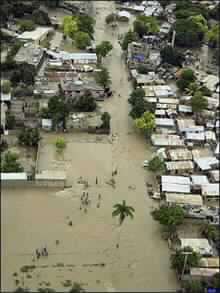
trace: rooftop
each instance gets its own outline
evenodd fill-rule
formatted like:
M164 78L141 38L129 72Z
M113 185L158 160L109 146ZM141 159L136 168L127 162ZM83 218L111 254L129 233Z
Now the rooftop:
M45 34L53 30L52 29L51 27L37 27L35 30L31 31L26 31L21 34L16 38L20 39L31 40L35 41L39 39Z

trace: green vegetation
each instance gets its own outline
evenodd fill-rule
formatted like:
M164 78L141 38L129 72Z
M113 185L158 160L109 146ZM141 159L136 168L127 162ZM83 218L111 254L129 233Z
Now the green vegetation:
M71 16L65 16L64 19L63 24L63 28L64 32L63 30L64 35L70 37L72 39L76 38L75 37L75 35L78 30L77 19Z
M155 128L155 115L153 113L146 111L141 117L136 119L135 121L135 125L137 129L141 130L146 136L147 137L149 137L152 133Z
M72 287L69 292L70 293L76 293L85 292L84 288L81 286L82 285L76 282L74 282Z
M208 101L207 100L203 95L201 91L196 91L191 100L191 103L193 112L198 113L202 112L203 110L207 108L208 104Z
M113 22L117 19L117 14L113 13L112 13L108 15L107 15L105 19L105 21L108 25L109 24Z
M193 251L191 247L186 247L184 248L185 249L177 250L175 254L171 255L171 264L172 268L176 269L179 274L181 274L183 270L184 266L184 262L185 264L185 272L189 272L190 267L194 267L198 266L200 258L201 258L200 254L197 254L199 253ZM184 253L190 252L186 256Z
M20 145L22 145L32 147L37 147L40 140L41 139L40 134L38 128L32 128L26 127L19 133L18 137L18 141Z
M51 25L51 23L50 19L48 15L49 14L44 11L40 9L36 9L33 11L32 18L35 24L40 25Z
M163 63L167 63L175 66L179 66L181 67L184 60L184 55L177 50L178 49L171 47L173 46L167 46L163 48L162 48L160 52L160 53L162 60Z
M190 293L196 293L200 292L201 293L206 292L204 286L204 284L199 280L188 280L190 281L185 281L183 284L183 292Z
M158 221L160 222L160 224L164 226L169 228L171 227L175 227L175 228L183 223L184 216L184 212L181 206L171 206L161 205L159 209L155 209L152 213L153 218Z
M176 45L184 47L195 47L201 45L201 43L205 35L206 29L207 24L206 26L203 22L204 20L201 15L193 17L177 19L173 27L176 32L176 36L175 41Z
M149 161L148 169L153 172L155 172L158 173L156 172L163 173L165 170L165 164L163 160L158 156L155 156L154 158Z
M11 114L7 111L6 114L6 129L10 130L13 129L14 129L16 121L15 120L15 116Z
M19 28L22 32L27 31L31 31L35 29L36 27L33 21L31 20L23 20L19 22L20 27Z
M66 147L66 142L64 138L61 137L57 138L57 139L55 143L56 149L58 153L62 153L63 151Z
M200 231L200 232L202 236L208 238L206 239L211 240L216 241L217 240L219 235L219 231L214 226L207 223L205 223L201 226Z
M77 48L82 49L87 49L85 48L91 44L91 39L88 33L79 31L75 35L75 41Z
M109 113L108 112L104 112L101 117L102 123L102 124L101 128L106 129L110 129L110 123L111 117Z
M135 211L135 210L132 206L128 206L127 207L125 199L124 201L123 199L122 204L116 204L113 206L114 210L113 209L112 216L114 217L119 216L119 225L121 226L126 218L127 217L129 216L132 220L134 216L133 214Z
M152 16L148 16L140 15L141 16L137 16L137 17L133 24L134 26L134 32L136 32L141 38L143 35L150 34L154 34L159 32L159 25L156 18Z
M220 25L218 24L214 26L213 27L207 34L207 37L209 45L209 46L214 48L219 47L219 39L220 31L219 29Z
M23 172L24 170L20 163L18 162L18 158L19 158L17 154L12 152L8 151L1 160L1 172L11 173L16 172Z
M97 106L96 102L90 90L86 90L83 95L77 98L76 101L73 105L75 110L81 112L91 112L95 110Z
M100 71L96 72L95 77L97 83L105 88L111 84L111 81L109 71L104 67L100 67Z
M128 44L132 42L137 40L137 36L135 32L132 32L130 29L124 36L121 46L122 48L122 50L126 51L128 47Z
M194 73L193 70L186 68L184 68L181 72L181 74L179 80L177 81L177 85L179 89L183 91L184 90L193 82L194 82L196 78Z
M2 93L6 94L10 92L11 88L11 82L8 80L4 80L6 81L3 81L1 85L1 89Z
M34 66L29 64L25 62L20 64L19 65L18 67L17 65L15 70L13 70L11 77L11 81L13 85L14 86L21 82L22 82L25 84L30 85L34 84L34 79L36 74L36 70Z
M112 44L108 41L103 41L98 45L96 47L96 53L98 57L100 62L101 62L102 58L107 56L108 54L113 48Z

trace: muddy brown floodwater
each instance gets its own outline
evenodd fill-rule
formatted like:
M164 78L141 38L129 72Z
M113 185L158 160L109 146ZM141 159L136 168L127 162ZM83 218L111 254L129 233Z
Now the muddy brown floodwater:
M167 242L161 239L161 232L159 224L152 219L150 212L155 204L146 194L145 181L153 182L152 175L141 167L143 160L149 158L154 150L149 146L141 135L135 132L132 121L128 116L129 108L127 100L132 89L127 79L128 75L125 65L121 57L122 52L117 40L118 32L112 33L112 29L105 27L105 16L115 10L113 2L109 1L94 1L94 11L97 11L95 37L97 42L104 40L110 40L115 48L105 60L105 64L109 69L112 80L112 88L116 93L113 98L101 103L103 110L109 111L112 117L111 123L112 133L117 135L113 143L106 143L99 147L90 146L86 161L79 158L84 156L86 147L82 148L81 153L79 145L75 146L77 153L77 159L70 161L73 166L69 170L68 178L72 180L72 187L64 190L60 190L37 188L3 188L2 193L2 211L1 215L2 249L1 267L2 271L2 291L15 290L14 280L17 279L33 290L39 288L42 281L48 281L52 289L68 291L61 283L66 280L81 282L86 290L111 292L118 291L175 291L178 286L174 272L170 269L169 252ZM121 228L120 245L117 249L118 231L116 219L112 219L112 205L126 199L127 204L132 205L135 209L134 220L127 219ZM86 212L80 208L80 197L84 188L76 182L75 177L78 169L82 172L88 168L87 177L94 173L94 179L85 191L89 193L90 204ZM116 189L105 183L105 176L109 176L107 163L102 167L101 160L104 156L106 160L111 160L111 164L117 165L118 173L115 177L116 183ZM40 248L46 244L49 253L49 257L32 260L35 249ZM36 264L29 276L20 273L20 266ZM74 142L77 138L77 134L67 134L76 138L70 141L71 145L66 150L68 159L74 151ZM128 30L128 26L124 24L119 33ZM102 179L96 186L95 182L95 175ZM17 277L12 276L15 272L19 273ZM99 193L102 197L99 203ZM72 220L72 226L67 225ZM57 246L56 240L61 241Z

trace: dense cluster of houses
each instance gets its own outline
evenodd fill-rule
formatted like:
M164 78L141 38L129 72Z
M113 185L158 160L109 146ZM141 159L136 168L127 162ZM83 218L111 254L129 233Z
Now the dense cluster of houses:
M144 89L145 93L144 100L153 106L155 117L156 128L151 137L151 143L155 147L157 155L164 161L165 169L165 174L158 177L158 189L154 191L150 184L147 191L152 198L168 205L179 205L183 207L186 218L199 219L215 226L219 225L219 161L220 157L219 150L219 77L214 74L207 74L207 72L199 71L201 67L197 56L193 56L191 51L187 50L184 66L189 66L196 70L197 82L202 86L206 86L212 95L206 98L209 106L203 111L201 120L193 112L191 104L192 95L182 95L174 84L178 78L179 68L170 65L165 68L161 65L160 50L167 42L166 38L175 19L173 11L175 3L167 6L164 12L169 20L160 26L160 34L144 36L141 40L128 44L127 64L130 75L135 87ZM190 269L190 274L183 277L193 279L206 279L211 277L219 271L219 264L218 253L214 244L203 238L189 238L180 238L180 249L189 246L202 255L199 267ZM157 1L143 1L140 5L136 5L131 2L123 4L121 9L150 16L156 15L162 8ZM139 73L140 65L146 69L146 73Z

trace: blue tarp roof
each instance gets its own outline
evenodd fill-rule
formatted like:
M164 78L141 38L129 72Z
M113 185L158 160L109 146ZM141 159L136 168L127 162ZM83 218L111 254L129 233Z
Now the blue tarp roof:
M145 56L142 54L137 54L139 55L134 55L133 58L135 60L143 62L145 60Z

